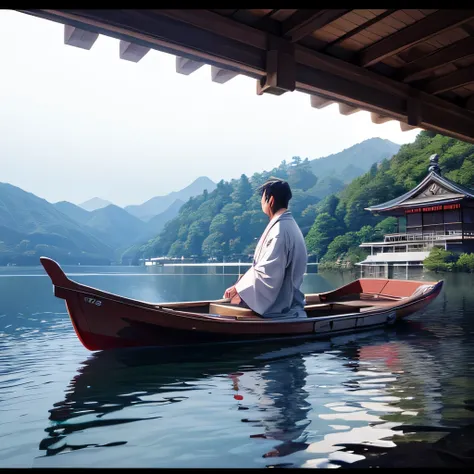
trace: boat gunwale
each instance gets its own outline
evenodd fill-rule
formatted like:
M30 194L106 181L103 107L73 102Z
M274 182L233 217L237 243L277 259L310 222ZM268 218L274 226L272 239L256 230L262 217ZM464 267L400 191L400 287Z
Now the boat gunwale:
M253 320L233 319L227 319L217 314L209 313L197 313L165 307L127 298L80 284L81 288L67 288L54 285L57 288L75 293L80 293L87 296L98 296L102 299L108 300L112 302L156 312L168 314L171 316L178 316L185 319L202 321L235 324L261 324L304 323L337 319L338 320L349 319L355 317L363 317L389 313L395 311L407 308L415 304L422 302L432 296L443 283L443 279L433 284L433 288L427 293L405 303L397 304L385 308L376 306L362 313L358 312L320 316L315 316L304 318L294 318L290 317L274 318L262 318ZM185 302L190 306L198 303L209 304L209 300L199 302ZM99 292L100 296L91 292L82 290L82 288L93 290Z
M89 296L94 296L117 303L172 316L178 316L184 319L212 323L229 324L233 325L238 324L262 324L269 325L290 323L292 324L331 320L342 320L357 317L366 317L376 315L381 315L406 308L430 298L436 291L441 291L444 281L440 280L436 282L429 281L407 280L420 286L428 284L432 287L429 292L425 293L414 299L408 296L409 301L402 303L403 299L393 301L393 305L386 307L375 306L363 312L357 312L320 316L309 316L305 318L284 317L278 318L265 318L257 315L257 319L239 319L237 314L234 319L227 319L218 314L189 312L184 309L189 306L208 305L215 303L221 303L229 300L205 300L184 302L162 303L151 303L126 297L92 287L69 279L58 263L47 257L41 257L40 260L53 284L55 295L67 301L67 297L57 295L57 289L74 293L79 293ZM338 288L323 293L314 293L314 295L325 296L340 290L350 285L356 281L386 281L390 279L380 278L360 278ZM336 304L344 302L332 301L327 301L321 304ZM178 309L181 304L184 310ZM179 307L172 308L171 305Z

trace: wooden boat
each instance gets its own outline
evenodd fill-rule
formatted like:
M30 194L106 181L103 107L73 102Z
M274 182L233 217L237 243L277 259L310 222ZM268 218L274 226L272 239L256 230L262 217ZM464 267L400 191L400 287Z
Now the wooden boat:
M40 261L53 283L55 296L64 300L77 336L86 348L93 351L127 347L148 346L168 347L172 346L266 340L303 337L326 337L341 333L364 330L375 327L389 325L423 308L438 296L443 286L443 281L435 282L377 279L359 279L332 291L315 294L307 294L305 309L308 317L268 319L262 317L250 310L232 305L226 300L164 303L148 303L105 292L70 280L55 261L42 256Z

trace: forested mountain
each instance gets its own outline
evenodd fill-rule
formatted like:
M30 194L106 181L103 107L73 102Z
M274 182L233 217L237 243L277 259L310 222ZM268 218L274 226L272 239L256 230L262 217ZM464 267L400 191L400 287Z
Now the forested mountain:
M383 234L394 231L396 222L394 218L382 219L365 210L368 206L384 202L397 197L416 186L428 173L429 157L435 153L439 154L439 162L443 175L452 180L468 187L474 187L474 145L429 132L421 132L412 144L403 145L398 153L390 160L385 160L379 165L373 165L367 173L355 179L342 191L327 197L314 207L313 217L314 223L306 238L308 251L327 261L333 261L341 257L353 261L360 261L365 255L358 246L361 242L381 238Z
M294 156L290 163L284 161L274 169L227 182L223 180L216 185L207 178L200 178L182 191L155 198L135 208L142 219L113 204L90 212L67 202L52 204L9 184L0 184L0 263L37 264L39 255L46 255L65 263L83 263L137 262L141 258L167 255L176 257L187 256L241 258L252 254L258 238L269 220L261 210L257 188L272 175L289 181L293 192L290 208L305 236L310 254L328 260L344 257L359 258L358 242L388 231L393 225L393 219L382 221L363 209L371 204L382 202L397 196L416 185L427 174L428 156L439 152L441 166L448 177L463 184L472 185L474 174L473 146L452 139L422 132L413 144L403 146L391 160L377 161L379 152L390 158L394 144L380 139L368 140L333 156L311 161ZM347 185L343 184L344 174L359 172L371 162L370 170ZM153 215L148 214L168 203L164 211ZM313 172L315 165L319 167L320 177Z
M293 198L291 202L291 210L302 226L308 229L313 222L306 218L305 212L320 200L309 191L317 182L316 176L311 172L309 160L302 160L298 157L294 157L291 163L282 162L280 166L268 172L254 174L250 179L245 175L230 182L220 181L214 191L210 193L206 191L199 196L192 198L181 207L178 217L167 223L159 236L140 248L139 255L145 258L160 255L167 255L177 257L193 255L220 258L224 255L245 255L252 252L256 244L256 239L266 226L268 219L261 210L260 197L255 191L268 177L273 176L288 180L293 190Z

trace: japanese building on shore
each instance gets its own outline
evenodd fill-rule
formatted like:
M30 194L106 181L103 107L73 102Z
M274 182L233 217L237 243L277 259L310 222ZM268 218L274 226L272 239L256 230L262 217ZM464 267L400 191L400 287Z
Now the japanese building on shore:
M362 243L360 247L370 249L370 254L364 261L359 263L363 277L390 277L395 267L420 267L434 246L458 253L467 252L474 252L474 191L458 184L442 176L438 161L438 155L431 155L430 160L429 173L416 187L399 197L381 204L371 206L365 210L387 217L392 216L397 218L397 232L385 235L383 241Z

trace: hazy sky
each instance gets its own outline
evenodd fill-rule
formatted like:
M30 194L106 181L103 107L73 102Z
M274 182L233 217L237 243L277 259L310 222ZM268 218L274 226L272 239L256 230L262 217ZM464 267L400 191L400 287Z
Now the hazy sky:
M138 204L152 197L183 188L199 176L206 175L215 181L237 177L271 168L296 155L312 159L338 152L370 137L383 137L400 144L413 141L418 131L401 132L398 121L377 125L371 123L369 113L361 112L347 117L339 114L337 104L321 110L311 108L309 95L296 92L277 97L271 95L257 96L255 80L240 75L223 85L214 83L210 79L210 66L204 66L189 77L175 73L175 56L152 50L138 64L119 59L119 40L101 35L90 51L63 45L63 25L13 11L0 10L0 35L2 71L0 93L0 181L11 183L52 202L63 200L79 203L97 195L119 205Z

